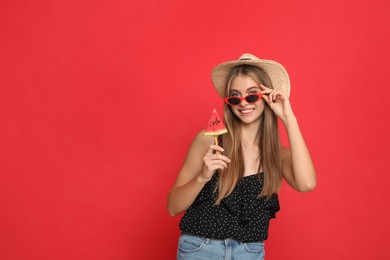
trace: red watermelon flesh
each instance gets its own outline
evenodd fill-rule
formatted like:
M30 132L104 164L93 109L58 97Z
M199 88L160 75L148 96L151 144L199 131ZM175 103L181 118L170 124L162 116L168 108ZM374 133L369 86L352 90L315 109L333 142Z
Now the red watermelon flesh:
M219 115L215 107L210 118L209 119L205 134L206 135L215 136L227 133L227 129L225 128L224 124Z

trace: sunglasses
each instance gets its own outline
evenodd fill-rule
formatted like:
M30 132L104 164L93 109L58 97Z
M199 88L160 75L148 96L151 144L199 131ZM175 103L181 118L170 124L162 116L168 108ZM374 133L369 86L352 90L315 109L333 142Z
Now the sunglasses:
M234 96L228 97L224 99L224 102L230 105L237 105L241 103L243 99L244 100L247 100L245 101L249 103L253 103L260 99L263 95L264 94L259 93L257 94L251 94L244 97Z

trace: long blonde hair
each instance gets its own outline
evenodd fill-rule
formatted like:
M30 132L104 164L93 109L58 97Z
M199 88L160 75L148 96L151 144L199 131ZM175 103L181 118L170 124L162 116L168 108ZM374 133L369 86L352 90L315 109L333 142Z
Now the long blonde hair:
M278 126L278 119L266 102L265 103L264 110L260 118L260 125L256 139L257 144L260 151L258 157L260 163L257 170L258 173L262 167L264 174L264 181L262 190L259 194L259 197L265 196L267 200L277 191L282 181L282 167L280 151L281 150ZM219 137L224 149L224 154L231 159L231 163L223 170L220 173L218 181L218 196L214 205L219 205L224 197L229 196L233 191L237 183L244 176L244 164L242 147L241 142L240 119L237 118L232 111L230 105L224 104L224 120L228 133ZM227 85L225 88L225 97L229 95L230 90L233 79L239 75L243 75L251 77L258 85L261 83L269 88L273 88L270 78L265 72L258 68L250 65L242 65L232 69L228 78Z

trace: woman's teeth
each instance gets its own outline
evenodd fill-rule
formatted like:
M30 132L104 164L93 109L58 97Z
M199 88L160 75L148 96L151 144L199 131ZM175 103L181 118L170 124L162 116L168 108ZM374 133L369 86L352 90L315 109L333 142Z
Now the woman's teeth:
M248 114L249 114L255 110L253 109L244 109L246 110L242 109L244 110L240 110L241 114L245 115Z

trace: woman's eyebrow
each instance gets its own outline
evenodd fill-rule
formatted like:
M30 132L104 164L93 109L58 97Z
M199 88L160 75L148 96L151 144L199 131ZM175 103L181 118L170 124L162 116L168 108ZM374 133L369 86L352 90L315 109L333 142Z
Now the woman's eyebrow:
M234 90L230 90L230 93L236 92L237 93L241 93L237 90L233 89Z
M248 92L255 89L258 90L258 87L257 86L254 86L250 87L245 91ZM236 93L241 94L240 91L236 90L237 89L233 89L229 92L232 93Z
M246 91L248 92L255 89L256 90L258 90L258 87L256 86L255 86L248 88Z

